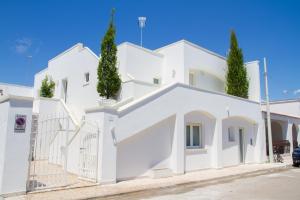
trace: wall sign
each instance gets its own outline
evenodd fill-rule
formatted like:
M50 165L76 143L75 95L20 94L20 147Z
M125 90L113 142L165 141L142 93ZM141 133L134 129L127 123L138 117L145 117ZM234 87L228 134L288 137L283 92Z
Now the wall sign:
M25 133L26 127L26 115L21 115L17 114L15 117L15 121L14 132L17 133Z

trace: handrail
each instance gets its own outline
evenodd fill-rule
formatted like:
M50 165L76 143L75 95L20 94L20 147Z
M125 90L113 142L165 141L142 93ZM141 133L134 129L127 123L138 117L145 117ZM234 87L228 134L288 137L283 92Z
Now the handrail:
M81 129L84 125L86 122L87 121L82 121L82 122L79 127L76 128L78 129L76 129L74 134L70 140L68 141L67 146L69 146L78 134L79 133Z
M59 99L60 102L67 113L70 117L75 126L78 128L79 124L79 123L76 118L71 112L65 103L62 99Z

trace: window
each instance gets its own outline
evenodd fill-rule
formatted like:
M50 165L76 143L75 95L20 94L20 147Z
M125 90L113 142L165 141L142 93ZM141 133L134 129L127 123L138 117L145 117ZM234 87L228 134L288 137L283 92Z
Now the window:
M4 90L0 89L0 96L3 96L3 91Z
M85 73L84 75L84 79L85 83L89 83L90 78L89 74L90 75L89 73Z
M228 130L228 141L230 142L234 142L235 140L235 138L234 127L229 127Z
M195 74L192 72L190 72L189 75L189 85L194 86L195 86Z
M201 126L200 124L191 124L186 126L186 144L187 148L203 148L203 137L202 133Z
M158 78L153 78L153 83L156 84L160 84L160 79Z

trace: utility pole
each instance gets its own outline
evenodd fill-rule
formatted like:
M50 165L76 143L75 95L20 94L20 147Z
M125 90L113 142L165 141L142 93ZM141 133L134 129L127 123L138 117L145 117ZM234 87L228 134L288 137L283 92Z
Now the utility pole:
M139 24L140 30L140 45L142 48L143 44L143 29L145 26L146 21L146 17L138 17Z
M268 84L267 69L266 58L264 58L264 70L265 88L266 103L267 117L267 121L268 139L268 143L269 155L269 159L270 163L272 163L274 162L273 157L273 151L272 134L271 125L270 110L269 99Z

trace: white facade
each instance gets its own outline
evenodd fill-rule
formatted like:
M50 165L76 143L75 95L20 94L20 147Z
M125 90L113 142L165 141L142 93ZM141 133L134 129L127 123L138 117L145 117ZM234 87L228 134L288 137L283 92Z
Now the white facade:
M164 85L175 83L180 83L189 84L195 87L207 90L225 93L225 76L227 67L225 58L187 41L183 40L172 44L154 51L140 47L130 43L126 42L118 46L118 64L119 72L123 82L121 91L119 97L119 101L139 98L148 93L155 90ZM34 88L34 97L38 97L40 85L46 75L50 76L56 84L55 93L54 98L65 100L68 106L79 120L84 116L84 109L90 107L97 106L97 102L99 96L96 90L97 78L98 57L88 48L79 43L71 48L60 54L48 62L48 67L35 75ZM258 61L245 63L248 73L249 83L249 99L258 102L260 101L260 92L259 65ZM65 98L64 87L67 81L67 95ZM85 82L85 75L89 73L89 82Z
M0 83L0 97L3 96L8 96L6 95L15 96L32 97L33 97L33 88L31 87L29 87L18 85L4 83Z
M38 151L43 152L50 163L66 168L67 172L103 183L108 183L145 176L152 176L158 170L167 171L171 174L182 174L186 172L210 168L218 168L248 163L260 163L266 161L265 127L260 102L259 61L246 63L249 81L249 99L243 99L225 94L225 78L227 67L225 58L217 54L184 40L182 40L156 50L151 50L126 42L118 45L118 69L123 84L116 103L106 106L96 90L97 82L97 70L99 59L90 49L79 43L49 61L48 66L34 76L34 88L25 95L33 96L34 100L32 112L39 117L39 124L49 121L38 130L43 133L35 138L41 145L51 143L42 150L34 150L36 155ZM48 75L55 83L55 92L53 99L39 98L39 92L42 81ZM95 167L95 172L87 166ZM33 159L38 159L37 154Z
M32 110L32 105L33 99L26 97L7 97L0 97L0 142L0 197L2 194L19 193L24 193L26 190L26 186L28 175L28 165L30 145L31 122ZM24 131L17 132L15 129L15 121L17 116L20 115L25 116L26 118Z

